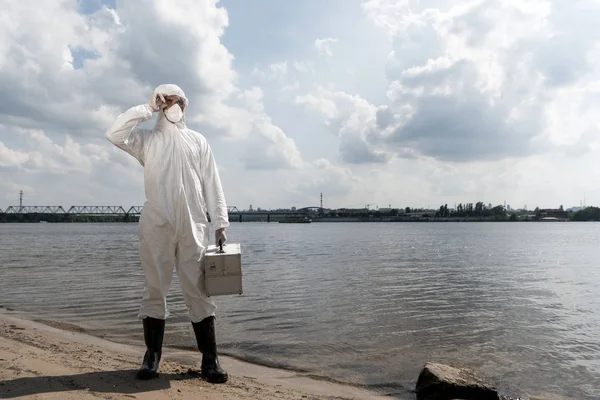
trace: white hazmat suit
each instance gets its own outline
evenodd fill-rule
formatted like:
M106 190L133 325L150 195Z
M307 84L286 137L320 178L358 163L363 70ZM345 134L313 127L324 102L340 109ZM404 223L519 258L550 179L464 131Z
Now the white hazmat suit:
M145 278L145 285L139 318L149 317L162 320L168 317L166 297L170 288L174 265L180 281L182 293L192 322L197 323L210 316L214 316L216 307L212 299L203 294L204 283L202 259L208 244L210 227L215 231L229 226L227 208L216 163L209 145L204 136L186 127L185 118L172 124L160 110L154 129L139 129L137 125L152 118L153 110L150 104L142 104L129 109L118 117L106 134L108 140L137 159L144 168L144 180L146 199L139 222L140 256ZM159 86L154 90L154 98L157 94L179 96L187 107L188 101L183 91L176 85L168 84ZM210 215L211 223L207 220L207 210Z

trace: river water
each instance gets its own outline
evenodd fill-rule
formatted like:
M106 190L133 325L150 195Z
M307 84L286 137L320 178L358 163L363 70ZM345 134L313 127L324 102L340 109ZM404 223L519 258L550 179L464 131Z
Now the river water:
M390 394L404 395L414 387L420 369L426 361L455 362L470 366L511 387L532 395L547 393L584 400L600 399L600 223L324 223L302 224L233 223L229 231L229 241L242 243L245 295L218 297L218 341L222 352L264 364L304 370L317 375L365 385ZM136 318L143 278L138 259L137 224L0 224L0 304L33 317L79 325L94 334L125 341L141 340L141 327ZM176 277L168 300L171 313L164 344L194 347L194 339Z

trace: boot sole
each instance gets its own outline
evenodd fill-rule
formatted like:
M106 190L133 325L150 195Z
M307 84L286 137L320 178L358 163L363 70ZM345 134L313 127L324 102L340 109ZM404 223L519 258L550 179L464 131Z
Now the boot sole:
M217 384L222 384L227 382L228 381L228 377L210 378L212 377L206 376L201 376L203 380L204 380L210 383Z
M137 380L141 380L145 381L150 380L157 378L158 378L159 374L158 372L152 374L142 373L136 373L135 377Z

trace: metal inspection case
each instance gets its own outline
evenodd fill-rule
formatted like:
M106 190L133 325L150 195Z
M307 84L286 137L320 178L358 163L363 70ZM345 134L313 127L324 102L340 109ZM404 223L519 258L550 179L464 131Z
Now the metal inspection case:
M213 296L237 294L243 294L242 281L241 246L237 242L232 244L226 244L220 247L213 245L208 247L204 257L204 273L205 291L208 296Z

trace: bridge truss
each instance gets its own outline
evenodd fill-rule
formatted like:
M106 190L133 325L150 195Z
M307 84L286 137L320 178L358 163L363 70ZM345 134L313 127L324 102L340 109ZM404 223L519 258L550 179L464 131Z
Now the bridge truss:
M84 215L123 215L127 214L123 207L119 206L72 206L67 212L67 214Z
M6 209L5 213L10 214L35 214L33 213L42 214L62 214L66 213L62 206L10 206Z
M99 216L104 215L140 215L144 206L132 206L127 210L121 206L71 206L67 211L61 206L9 206L4 213L9 214L55 214L78 215L95 215ZM227 206L228 213L240 213L236 206ZM3 212L0 209L0 214Z

